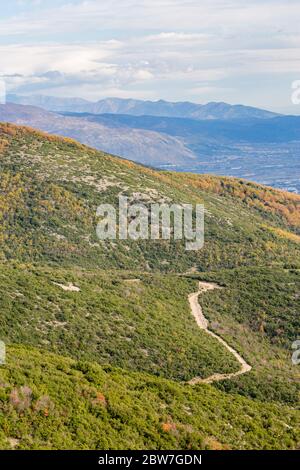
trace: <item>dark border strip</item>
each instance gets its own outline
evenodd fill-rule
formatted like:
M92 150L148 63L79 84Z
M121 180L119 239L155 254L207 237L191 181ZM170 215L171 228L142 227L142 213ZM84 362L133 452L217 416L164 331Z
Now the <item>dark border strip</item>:
M234 467L246 464L250 465L275 463L283 466L299 464L299 454L295 451L0 451L0 465L14 465L18 465L24 468L44 465L51 466L58 464L62 464L78 466L85 468L104 467L110 467L127 468L131 469L147 467L155 465L164 466L177 465L181 466L200 467L208 468L213 465L217 465L221 466L226 465Z

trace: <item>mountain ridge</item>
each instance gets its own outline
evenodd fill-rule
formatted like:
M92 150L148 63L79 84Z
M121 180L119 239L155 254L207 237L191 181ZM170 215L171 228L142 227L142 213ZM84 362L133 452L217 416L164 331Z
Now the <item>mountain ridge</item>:
M94 114L102 114L107 113L124 114L140 116L145 115L177 117L183 117L195 119L217 119L230 120L250 118L255 118L268 119L279 115L273 112L249 106L245 106L240 104L232 105L222 102L212 102L205 104L198 104L190 102L169 102L164 100L150 101L137 100L133 99L109 98L93 102L77 98L60 98L41 95L21 96L9 94L6 100L17 104L34 105L53 111L66 112L88 112Z
M135 116L116 114L56 113L30 106L10 103L0 106L0 120L42 129L47 132L67 136L98 149L153 167L200 173L210 173L244 178L285 190L300 192L299 140L300 118L296 116L281 116L270 119L202 120L153 116Z
M52 134L59 134L63 136L73 138L87 145L127 158L138 161L147 165L158 165L162 163L191 164L196 158L193 152L186 147L183 142L173 137L158 132L139 129L131 129L121 125L116 127L112 126L108 126L102 123L95 123L84 120L79 120L74 117L65 116L33 106L20 105L9 103L5 105L0 105L0 121L33 127Z

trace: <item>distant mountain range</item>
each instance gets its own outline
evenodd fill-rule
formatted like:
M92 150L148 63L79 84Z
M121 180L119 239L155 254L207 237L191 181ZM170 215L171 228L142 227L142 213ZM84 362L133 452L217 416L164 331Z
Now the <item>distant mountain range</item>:
M7 97L8 102L25 105L31 105L43 108L50 111L101 114L107 113L114 114L124 114L136 116L140 116L144 115L174 117L188 118L200 120L213 119L229 120L236 119L247 119L251 118L268 119L278 115L272 112L252 107L240 105L232 105L221 102L213 102L202 105L189 102L178 102L174 103L162 100L156 101L146 101L130 99L109 98L95 102L91 102L80 98L60 98L41 95L21 96L12 94Z
M65 116L47 111L43 109L31 106L26 106L9 103L5 105L0 105L0 121L13 123L21 125L25 125L43 130L50 133L70 137L92 147L148 165L158 166L172 164L183 166L195 164L197 157L192 151L188 149L181 140L175 138L158 132L131 128L117 124L115 125L106 125L105 122L92 122L87 119L78 117Z
M211 113L207 119L202 119L148 115L118 114L118 110L132 102L140 105L140 110L143 102L113 99L101 101L108 107L120 103L114 109L114 113L97 114L84 112L80 113L67 111L53 112L34 106L22 105L11 103L0 105L0 120L35 127L48 132L74 138L87 145L157 168L240 177L294 192L300 192L300 117L278 115L253 108L225 105L227 111L226 118L216 119L218 106L220 112L221 104L216 107L213 119ZM64 100L80 107L88 103L81 99L73 100ZM161 102L156 102L157 110L152 102L153 113L163 112ZM176 103L173 112L179 112L178 105L183 113L183 103ZM241 109L241 114L248 117L233 118L229 119L229 115L237 117L237 109ZM55 103L56 98L49 98L48 106ZM43 97L30 97L25 100L37 100ZM252 116L246 114L250 109L254 111ZM170 112L172 103L162 102L167 104ZM144 102L146 108L150 102ZM207 111L210 105L204 105ZM137 112L137 106L131 110ZM264 117L258 118L253 116L260 115ZM269 120L265 112L270 114ZM59 99L57 105L63 101ZM192 106L201 106L188 103Z

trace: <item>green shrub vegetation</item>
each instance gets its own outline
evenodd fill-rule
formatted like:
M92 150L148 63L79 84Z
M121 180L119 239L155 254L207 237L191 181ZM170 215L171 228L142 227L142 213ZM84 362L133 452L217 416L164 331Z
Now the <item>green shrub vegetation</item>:
M24 343L43 347L62 354L85 360L96 360L101 363L109 363L130 369L150 372L154 374L178 380L188 380L196 376L206 377L216 372L226 373L239 367L233 356L218 342L196 327L188 305L188 294L197 290L197 282L176 276L115 272L56 269L50 268L38 268L18 267L13 268L3 267L0 276L0 306L1 314L0 337L7 342ZM70 282L81 289L77 292L64 291L58 284L66 287Z
M276 266L272 268L240 268L233 270L226 270L199 276L220 284L224 288L203 295L202 300L203 309L214 330L229 342L235 345L253 367L251 373L217 384L220 389L238 393L262 400L286 402L299 408L300 389L299 374L299 367L292 365L291 357L293 352L292 343L298 338L299 326L299 309L300 271Z
M47 135L31 129L1 123L0 128L0 340L7 342L7 364L0 367L0 448L5 449L253 449L299 449L299 367L291 365L292 345L299 332L300 225L299 213L300 197L240 180L208 176L159 172L78 144L71 140ZM186 251L184 241L99 241L96 235L96 208L101 203L116 203L121 194L136 202L203 203L206 211L204 248L198 252ZM191 386L184 382L196 376L205 378L214 374L238 371L239 365L233 355L216 340L197 327L189 308L188 295L197 291L198 280L217 282L223 288L207 292L199 298L211 329L237 349L252 367L252 371L225 381Z
M8 362L6 367L0 369L0 403L1 415L0 445L2 449L14 448L23 449L227 449L260 449L293 448L299 438L299 416L293 409L230 395L205 385L194 388L142 373L130 373L109 366L102 368L96 364L73 360L29 348L19 347L8 347Z

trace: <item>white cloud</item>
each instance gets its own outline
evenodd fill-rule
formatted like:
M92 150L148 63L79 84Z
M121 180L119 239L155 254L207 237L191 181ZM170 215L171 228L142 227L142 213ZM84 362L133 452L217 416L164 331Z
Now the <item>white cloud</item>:
M181 31L197 32L213 32L222 35L227 34L231 35L239 32L245 34L252 31L256 33L261 32L266 35L281 30L297 32L299 23L299 1L256 0L251 2L244 0L114 0L101 1L97 0L90 0L79 3L71 2L64 4L59 8L42 9L31 14L25 14L0 22L0 34L7 35L50 31L54 34L60 32L75 31L79 34L93 28L100 28L104 30L120 30L128 32L150 30L155 31L159 30L164 31L173 30L176 24Z
M234 96L233 90L244 89L250 77L263 81L272 76L278 78L294 74L296 79L300 73L300 43L299 38L300 6L299 1L255 0L251 2L244 0L114 0L99 1L91 0L78 2L70 1L58 7L45 9L43 2L31 12L0 21L0 36L1 75L5 75L9 89L21 92L32 91L59 94L64 92L89 97L94 89L94 98L114 93L126 96L140 95L181 99L193 95L210 96L215 92L225 100L230 90L230 98ZM11 37L11 43L7 43L7 38Z

